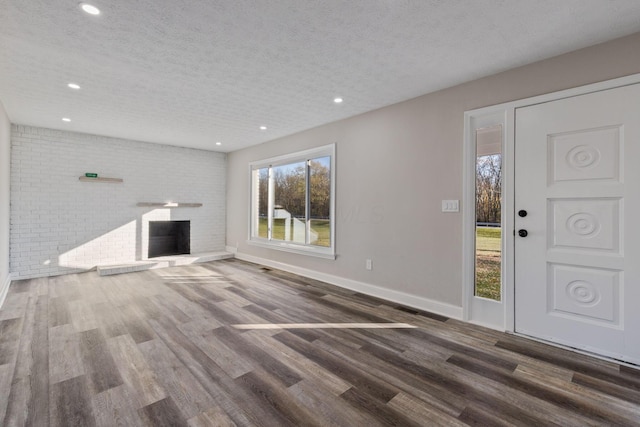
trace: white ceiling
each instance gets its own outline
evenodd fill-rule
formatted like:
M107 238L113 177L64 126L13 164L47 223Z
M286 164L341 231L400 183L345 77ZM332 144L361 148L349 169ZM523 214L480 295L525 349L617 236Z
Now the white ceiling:
M322 0L87 0L103 11L98 17L85 14L76 0L0 0L0 100L14 123L220 151L232 151L351 116L528 63L640 31L640 0ZM83 88L75 92L65 85L75 81ZM342 105L332 103L336 95L345 98ZM71 117L71 123L62 122L61 117Z

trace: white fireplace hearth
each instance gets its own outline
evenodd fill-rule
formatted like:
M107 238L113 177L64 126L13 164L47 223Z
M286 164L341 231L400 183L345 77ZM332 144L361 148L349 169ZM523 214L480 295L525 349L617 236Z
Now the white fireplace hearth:
M184 255L178 255L158 257L145 261L138 261L130 263L104 266L98 266L97 271L100 276L128 273L139 271L154 269L188 265L224 259L233 258L234 254L224 251Z

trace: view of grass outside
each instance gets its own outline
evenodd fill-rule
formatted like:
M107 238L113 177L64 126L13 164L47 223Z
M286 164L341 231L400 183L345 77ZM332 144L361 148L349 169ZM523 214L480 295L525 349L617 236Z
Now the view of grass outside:
M330 241L331 237L330 228L330 220L325 220L311 219L311 230L317 234L317 240L311 242L312 245L330 247ZM286 219L274 219L273 222L272 238L278 240L285 240L285 229ZM267 238L268 234L267 232L268 224L267 218L259 218L259 231L258 235L263 238ZM304 222L304 218L299 220Z
M331 242L330 221L328 220L315 219L311 219L311 230L317 234L317 240L310 243L317 246L331 247Z
M497 300L500 300L501 276L501 227L476 227L476 296Z

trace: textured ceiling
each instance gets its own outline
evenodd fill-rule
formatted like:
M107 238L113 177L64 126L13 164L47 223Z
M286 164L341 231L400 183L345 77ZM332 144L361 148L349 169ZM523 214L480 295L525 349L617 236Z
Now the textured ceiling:
M640 1L636 0L233 0L102 0L88 1L101 9L99 17L82 13L76 0L0 0L0 100L14 123L229 152L545 58L640 31ZM83 87L77 92L66 87L70 81ZM344 104L333 104L335 96L344 97ZM70 123L61 122L62 117L72 118Z

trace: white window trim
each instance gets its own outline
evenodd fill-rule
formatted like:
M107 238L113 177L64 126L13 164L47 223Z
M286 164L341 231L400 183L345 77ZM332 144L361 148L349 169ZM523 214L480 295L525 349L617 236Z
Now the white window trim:
M489 108L465 113L465 131L463 180L464 184L463 193L463 204L469 208L463 211L463 263L466 267L463 271L463 307L463 320L498 330L505 330L505 308L511 295L505 286L512 274L512 266L513 250L509 250L513 245L513 237L510 232L513 227L513 219L507 214L513 210L512 183L511 179L513 175L513 138L508 137L513 133L510 117L506 109L498 108ZM501 149L502 159L502 198L501 223L502 227L501 252L501 297L499 301L481 297L475 295L476 231L476 170L477 154L476 133L478 129L492 127L497 125L502 125Z
M250 185L249 192L249 211L248 244L287 252L306 255L328 259L336 259L335 244L335 191L336 149L335 143L319 147L266 159L249 162ZM330 202L330 235L331 247L317 246L286 241L264 239L253 234L256 226L253 215L256 210L254 193L256 189L253 174L255 170L268 167L279 166L326 156L330 156L330 189L331 193Z

